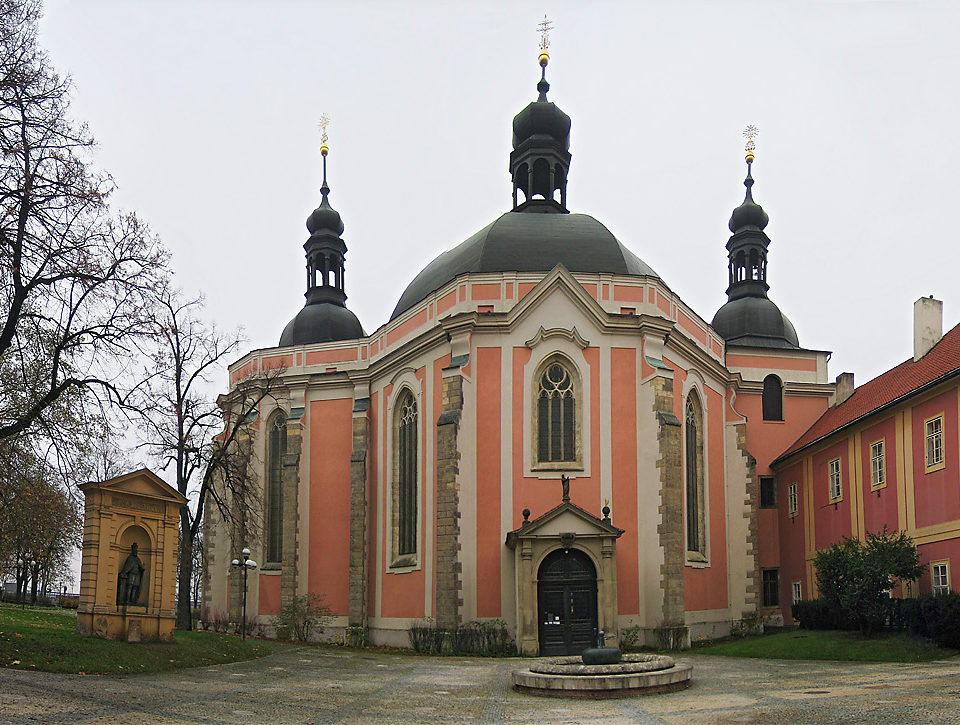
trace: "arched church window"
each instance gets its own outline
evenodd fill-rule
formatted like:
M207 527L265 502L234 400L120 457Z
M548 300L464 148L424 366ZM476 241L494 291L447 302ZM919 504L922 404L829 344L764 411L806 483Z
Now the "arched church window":
M696 394L692 392L688 395L685 412L685 451L686 529L687 551L706 556L705 534L703 455L703 430L701 409Z
M398 398L395 410L396 429L394 510L395 516L395 551L400 556L416 554L417 520L417 466L418 414L416 401L411 391L406 390Z
M783 388L781 380L774 374L767 375L763 381L762 404L762 416L765 421L783 421Z
M559 462L574 462L578 460L576 434L577 403L574 377L570 369L562 363L556 360L550 362L545 368L539 378L537 399L537 456L539 464Z
M268 427L266 513L266 561L271 563L282 562L282 459L286 451L287 440L286 417L282 411L278 411L271 419Z

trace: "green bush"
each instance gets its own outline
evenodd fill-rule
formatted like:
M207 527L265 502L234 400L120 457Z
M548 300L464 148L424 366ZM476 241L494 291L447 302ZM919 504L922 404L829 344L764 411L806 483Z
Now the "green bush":
M636 651L639 647L640 638L643 630L638 624L633 626L621 628L620 633L620 641L619 645L621 650L625 652L632 651Z
M415 652L422 654L440 654L443 649L443 644L447 634L446 630L437 627L436 622L430 618L426 618L413 624L409 631L411 645Z
M945 594L934 595L930 594L922 595L914 599L896 600L890 620L891 629L904 630L918 636L929 637L942 646L960 650L960 594L951 591Z
M889 590L899 582L917 580L925 568L920 564L916 544L903 532L890 533L885 526L879 534L868 533L865 542L845 537L838 543L817 552L814 562L821 599L840 612L863 634L868 635L884 626L890 614Z
M801 629L818 630L848 629L847 620L838 604L822 599L795 602L791 607L792 617Z
M303 642L309 641L312 634L321 635L332 614L331 610L325 603L322 595L312 593L302 597L294 597L288 605L282 608L279 615L272 618L272 623L275 629L277 639L284 640L294 639Z

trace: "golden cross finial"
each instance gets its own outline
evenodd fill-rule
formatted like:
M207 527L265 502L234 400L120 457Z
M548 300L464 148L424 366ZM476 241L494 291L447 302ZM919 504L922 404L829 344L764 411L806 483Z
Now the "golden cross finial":
M547 51L550 43L549 33L553 28L552 22L548 20L546 13L543 20L538 25L540 37L540 51Z
M757 126L753 124L749 124L743 131L743 135L746 140L745 147L747 163L752 163L754 156L754 152L756 145L754 139L759 134L759 130Z
M321 131L321 140L325 145L328 140L327 129L330 122L329 116L325 113L323 113L320 118L318 125Z
M323 156L326 156L328 152L328 148L327 143L328 139L327 128L330 122L329 116L324 112L319 119L318 126L321 131L321 145L320 149Z

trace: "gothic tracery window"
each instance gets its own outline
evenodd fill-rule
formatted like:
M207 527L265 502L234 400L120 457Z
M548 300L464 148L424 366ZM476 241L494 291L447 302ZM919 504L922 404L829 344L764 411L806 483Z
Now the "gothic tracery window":
M702 417L696 395L692 392L687 398L685 414L685 434L686 526L687 551L706 556L705 533Z
M539 463L564 462L573 462L577 460L576 441L576 394L573 376L568 368L560 362L553 361L547 365L539 378L537 401L537 447Z
M408 389L398 398L396 410L396 492L394 498L397 524L396 533L396 553L401 556L416 554L417 520L417 424L418 420L417 405L412 393Z
M282 459L286 451L286 418L282 411L278 411L271 419L268 429L266 519L266 562L282 562Z

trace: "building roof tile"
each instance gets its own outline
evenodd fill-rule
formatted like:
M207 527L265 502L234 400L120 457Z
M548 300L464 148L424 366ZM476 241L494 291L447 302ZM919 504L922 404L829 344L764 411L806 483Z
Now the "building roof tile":
M852 395L843 403L829 407L823 414L801 437L779 456L775 463L844 427L947 376L960 372L960 324L945 334L938 343L919 360L914 361L912 357L855 389Z

